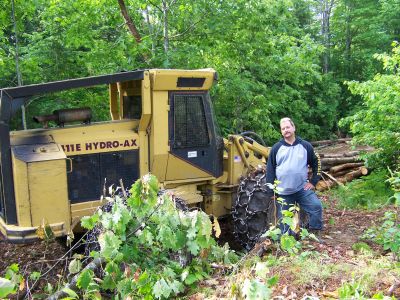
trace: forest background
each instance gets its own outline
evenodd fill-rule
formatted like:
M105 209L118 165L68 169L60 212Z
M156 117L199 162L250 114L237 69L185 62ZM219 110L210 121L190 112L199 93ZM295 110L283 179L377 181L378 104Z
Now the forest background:
M219 72L219 81L211 92L218 121L223 135L251 130L257 133L271 146L279 137L279 118L289 116L296 122L298 135L310 140L332 139L350 135L355 143L373 146L375 151L362 156L368 168L375 171L361 183L350 184L343 199L351 200L357 198L355 206L374 208L386 204L400 204L400 19L400 0L146 0L28 0L0 1L0 88L105 74L128 70L151 68L213 68ZM46 114L61 108L90 107L95 111L93 121L109 120L108 93L103 87L63 92L32 98L11 124L13 129L33 128L41 125L32 122L32 116ZM388 207L391 218L375 229L375 240L396 255L396 273L400 256L400 226L398 222L398 208ZM339 236L346 237L358 226L356 213L349 213L348 223L344 223L342 235L335 226L335 215L331 212L328 226L334 227ZM359 293L354 280L353 284L341 286L347 296ZM375 219L362 211L359 220ZM389 291L399 288L400 282L397 278ZM315 274L321 274L321 264L316 264ZM336 253L347 262L349 258L341 252ZM312 256L305 265L311 265L316 260ZM336 260L328 267L335 271ZM344 209L338 213L341 217L346 213ZM298 249L290 244L288 250ZM379 268L387 273L377 260ZM307 258L307 250L301 258ZM334 246L341 246L340 240ZM238 276L238 282L245 278Z
M270 146L279 138L278 124L280 117L289 116L297 123L297 133L310 141L352 135L357 142L371 145L379 149L368 162L395 170L399 163L400 83L398 67L400 50L397 43L400 36L400 0L199 0L195 1L171 0L120 0L116 1L96 0L35 0L29 1L11 0L0 2L0 87L24 85L145 68L215 68L219 74L219 83L212 91L215 110L223 135L251 130L259 133ZM94 121L109 120L107 90L94 88L35 98L25 107L27 128L32 128L39 125L33 123L32 116L51 113L54 109L87 106L94 108ZM24 126L20 116L13 120L13 128L21 130Z

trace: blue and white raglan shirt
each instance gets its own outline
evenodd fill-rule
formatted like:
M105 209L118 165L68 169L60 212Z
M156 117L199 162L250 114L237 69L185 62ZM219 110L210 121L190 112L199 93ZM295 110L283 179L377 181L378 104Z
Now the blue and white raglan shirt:
M286 143L283 138L272 147L268 157L266 181L269 183L273 184L276 178L280 182L278 185L280 195L288 195L293 194L304 188L304 187L308 180L308 166L310 166L312 170L312 176L309 181L315 186L320 179L321 166L319 156L314 151L312 145L308 142L297 137L292 145Z

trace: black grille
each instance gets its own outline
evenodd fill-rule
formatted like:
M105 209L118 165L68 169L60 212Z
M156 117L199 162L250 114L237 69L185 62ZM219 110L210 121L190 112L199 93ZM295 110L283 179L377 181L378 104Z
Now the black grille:
M93 154L75 156L69 157L72 159L73 171L68 174L68 190L71 203L77 203L92 200L98 200L102 194L105 181L107 190L110 185L114 184L114 187L119 186L119 180L121 178L126 188L130 187L139 176L139 167L138 150L125 151Z
M174 148L180 148L201 147L208 146L210 142L208 132L203 103L203 95L174 95Z
M202 87L205 81L205 78L191 78L179 77L177 83L177 87Z

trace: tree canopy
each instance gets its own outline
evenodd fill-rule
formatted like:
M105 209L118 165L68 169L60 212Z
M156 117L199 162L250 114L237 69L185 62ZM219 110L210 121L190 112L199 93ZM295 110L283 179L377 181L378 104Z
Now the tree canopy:
M278 122L281 117L289 116L295 120L299 134L308 139L323 139L347 133L348 127L338 128L339 119L355 114L362 106L363 100L359 93L351 93L344 81L372 81L374 74L382 71L382 66L374 59L373 54L389 51L391 42L399 37L399 20L400 13L398 0L367 1L351 0L316 0L210 1L154 0L150 1L122 0L115 1L95 0L73 1L69 0L31 1L13 0L0 4L0 86L5 87L96 75L141 68L196 68L213 67L220 73L220 81L213 91L213 96L217 119L224 134L249 130L256 131L270 144L279 137ZM96 106L95 120L106 120L108 116L106 91L93 89L33 99L27 107L27 115L44 114L61 107ZM16 120L13 127L20 128L21 121ZM35 126L28 117L28 127Z

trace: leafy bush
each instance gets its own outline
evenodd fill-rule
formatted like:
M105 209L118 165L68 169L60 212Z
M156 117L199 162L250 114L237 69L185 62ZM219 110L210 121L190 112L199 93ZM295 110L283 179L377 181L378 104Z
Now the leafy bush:
M211 222L209 216L199 210L176 210L175 204L170 195L166 194L158 197L158 181L153 175L147 175L135 183L130 190L131 194L125 201L118 196L108 199L114 202L110 212L99 211L93 216L83 218L82 225L88 229L92 229L96 226L100 226L100 234L97 239L100 246L100 251L92 251L91 256L102 260L104 267L101 279L96 279L95 272L85 269L79 273L77 284L85 297L96 297L100 291L109 291L121 299L131 298L152 299L168 298L173 297L184 291L186 286L192 286L198 281L208 277L211 272L210 262L215 262L229 264L237 259L236 255L226 247L219 247L212 237L213 225L215 232L219 231L218 221ZM77 274L80 269L79 264L76 260L70 263L70 268Z
M385 181L386 177L386 170L381 170L370 173L370 175L353 181L332 191L333 197L338 198L339 202L339 207L352 208L362 208L373 209L384 205L390 203L392 194Z
M375 147L376 151L366 156L368 165L378 168L388 166L394 169L398 169L400 162L400 135L399 131L400 123L400 91L399 87L400 83L400 70L398 66L400 62L400 45L395 42L392 55L383 54L375 55L375 58L382 62L386 74L376 74L373 79L365 82L347 82L350 90L353 94L362 96L364 100L364 105L356 114L341 121L341 125L350 125L350 129L354 136L354 141L360 144L370 145Z
M397 220L397 212L393 211L387 211L383 218L383 222L380 226L376 226L369 229L367 231L363 236L363 238L371 240L377 243L382 246L384 250L387 250L393 253L394 258L398 260L400 253L400 224Z

